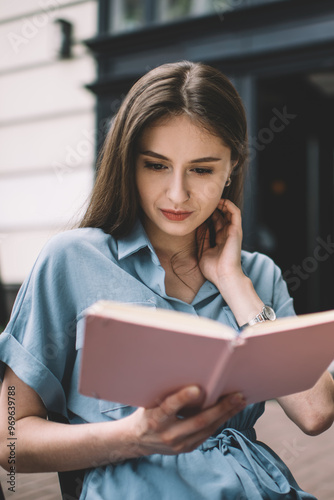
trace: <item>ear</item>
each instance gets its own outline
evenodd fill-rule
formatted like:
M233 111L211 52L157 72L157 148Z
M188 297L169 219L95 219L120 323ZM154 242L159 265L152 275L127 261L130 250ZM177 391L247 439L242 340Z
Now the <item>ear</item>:
M237 166L239 162L239 160L236 160L232 162L231 170L230 171L229 175L231 176L233 172L233 171Z
M233 178L233 176L237 174L238 172L239 159L235 160L231 163L231 169L229 175L229 176Z

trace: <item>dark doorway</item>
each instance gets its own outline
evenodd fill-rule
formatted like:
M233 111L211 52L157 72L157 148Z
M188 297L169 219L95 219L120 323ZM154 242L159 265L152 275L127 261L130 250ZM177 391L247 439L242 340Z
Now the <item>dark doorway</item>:
M334 73L302 74L290 76L261 79L258 83L258 121L257 136L250 139L251 155L255 157L258 165L259 219L259 249L270 255L281 268L295 302L295 307L298 314L313 312L334 308L334 185L333 166L334 138Z

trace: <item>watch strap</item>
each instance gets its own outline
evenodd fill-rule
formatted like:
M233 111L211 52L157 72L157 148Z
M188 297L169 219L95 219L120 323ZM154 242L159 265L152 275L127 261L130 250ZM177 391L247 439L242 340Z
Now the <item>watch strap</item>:
M241 326L239 330L240 331L249 326L252 326L258 323L261 323L267 321L273 321L276 319L276 315L272 308L269 306L265 306L261 309L263 310L247 323ZM268 308L271 312L271 318L267 316L266 311Z

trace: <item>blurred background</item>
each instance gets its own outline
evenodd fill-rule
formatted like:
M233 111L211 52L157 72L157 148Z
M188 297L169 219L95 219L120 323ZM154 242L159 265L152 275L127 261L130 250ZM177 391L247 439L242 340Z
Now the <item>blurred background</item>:
M127 91L137 78L159 64L184 59L206 62L220 69L233 80L245 104L249 123L250 165L245 189L244 220L244 248L251 251L261 251L271 256L281 268L295 302L297 314L334 308L334 190L333 177L334 125L334 4L326 0L123 0L13 0L0 3L0 45L0 222L0 324L4 325L19 287L28 274L42 246L54 234L74 226L82 213L94 182L95 159L111 117L117 110Z

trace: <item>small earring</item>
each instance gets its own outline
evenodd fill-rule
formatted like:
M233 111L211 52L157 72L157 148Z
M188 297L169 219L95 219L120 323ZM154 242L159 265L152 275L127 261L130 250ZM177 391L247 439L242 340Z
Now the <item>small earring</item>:
M226 182L225 185L225 187L229 187L230 186L232 181L231 178L232 177L229 177Z

